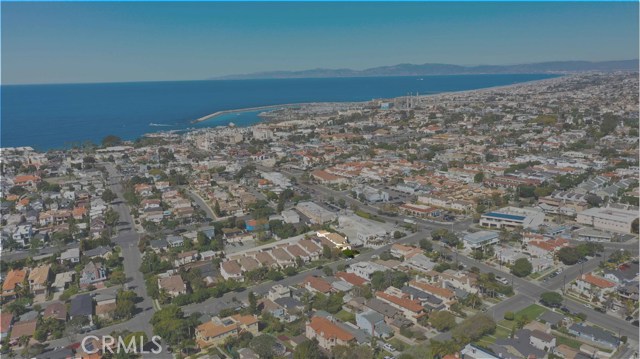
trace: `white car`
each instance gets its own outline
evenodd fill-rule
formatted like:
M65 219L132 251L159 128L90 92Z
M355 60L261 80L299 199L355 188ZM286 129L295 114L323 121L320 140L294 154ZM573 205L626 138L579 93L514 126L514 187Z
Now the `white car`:
M385 343L383 346L383 348L391 352L395 351L395 349L391 344Z

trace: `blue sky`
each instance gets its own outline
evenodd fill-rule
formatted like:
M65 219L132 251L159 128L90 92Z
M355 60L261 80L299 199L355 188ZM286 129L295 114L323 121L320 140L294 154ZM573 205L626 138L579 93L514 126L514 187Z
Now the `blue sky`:
M597 61L638 58L638 2L583 3L571 2L549 3L368 3L142 3L120 2L92 3L1 3L2 83L53 83L180 80L203 79L230 74L277 70L300 70L314 68L346 68L359 69L400 63L509 64L564 60L584 60Z

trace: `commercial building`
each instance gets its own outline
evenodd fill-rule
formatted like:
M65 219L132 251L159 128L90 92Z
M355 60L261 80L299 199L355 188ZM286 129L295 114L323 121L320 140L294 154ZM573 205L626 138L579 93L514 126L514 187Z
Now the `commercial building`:
M499 229L513 229L518 227L525 228L530 228L534 229L544 223L545 215L543 212L532 208L526 208L506 207L499 210L489 212L482 215L480 219L480 226Z
M578 223L583 224L590 225L597 229L622 233L633 233L633 222L636 221L636 232L637 230L637 222L639 218L638 210L611 208L612 207L602 208L598 208L594 207L578 213L576 220Z
M497 244L499 241L499 235L497 232L489 231L481 231L477 232L468 234L463 237L463 241L465 248L478 249L484 247L488 245Z
M334 213L320 206L313 202L301 202L296 205L295 209L308 218L312 224L322 224L333 221L337 219L337 215Z

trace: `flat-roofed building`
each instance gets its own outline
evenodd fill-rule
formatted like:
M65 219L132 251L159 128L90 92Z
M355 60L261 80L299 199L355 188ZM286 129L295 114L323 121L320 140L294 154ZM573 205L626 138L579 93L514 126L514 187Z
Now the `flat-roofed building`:
M499 235L497 232L489 231L478 231L478 232L466 234L463 238L463 243L466 248L475 249L481 248L490 245L495 244L499 242Z
M499 210L489 212L482 215L479 224L484 227L499 229L506 228L504 229L525 228L536 228L544 223L545 216L543 212L532 208L526 208L506 207Z
M317 203L306 201L308 202L301 202L296 205L295 209L308 218L312 224L322 224L333 221L337 219L337 215L334 213L316 204Z
M608 207L606 208L600 208L594 207L581 212L577 214L576 221L581 224L590 225L597 229L622 233L633 233L633 221L637 222L639 218L638 210L622 209Z

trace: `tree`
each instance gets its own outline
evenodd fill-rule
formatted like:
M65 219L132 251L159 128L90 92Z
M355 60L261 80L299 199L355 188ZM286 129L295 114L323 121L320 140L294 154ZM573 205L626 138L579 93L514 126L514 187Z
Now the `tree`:
M108 135L104 137L102 141L102 146L105 147L116 146L122 143L122 139L120 137L113 135Z
M257 303L257 299L253 291L250 291L248 294L248 298L249 306L248 310L250 314L257 314L258 312Z
M104 202L106 203L110 203L117 198L117 195L110 189L106 189L103 193L101 197Z
M322 246L323 252L323 257L326 259L331 259L332 257L332 252L330 247L326 245L324 245Z
M454 327L456 323L455 320L455 316L451 313L447 311L440 311L433 314L429 319L429 323L436 329L441 332L447 331Z
M112 273L110 277L111 282L117 284L122 285L126 283L127 279L126 275L123 271L117 270Z
M482 172L480 172L474 175L474 181L475 183L479 183L483 182L484 178L484 173Z
M462 342L475 341L479 339L484 335L494 333L496 328L496 324L491 317L483 313L482 313L466 319L453 330L453 338L458 342Z
M294 351L293 358L296 359L324 359L325 357L321 350L316 341L307 340L296 346Z
M533 268L531 263L525 258L520 258L515 261L515 262L511 269L511 273L518 277L525 277L532 273Z
M577 249L573 247L563 247L558 251L556 255L559 260L562 261L563 264L568 265L572 265L578 262L578 261L581 257Z
M124 291L120 290L117 294L116 299L116 307L114 315L116 319L124 318L128 319L132 318L135 313L135 301L137 297L135 291Z
M550 307L558 307L562 304L563 298L561 294L556 292L545 292L540 295L541 302L545 305L549 306Z
M504 317L505 320L512 321L515 319L515 315L514 312L510 311L506 311L508 312L505 312Z
M334 273L333 272L332 268L327 266L328 267L323 267L323 273L328 277L333 276Z
M275 338L269 335L264 334L253 338L249 343L249 348L251 348L258 356L260 358L270 359L274 357L273 348L276 342Z
M428 239L426 238L424 238L420 240L419 243L420 248L427 252L431 252L433 250L433 246L432 242Z
M219 200L216 200L214 206L213 210L216 217L220 217L222 213L221 210L220 205L218 201Z

